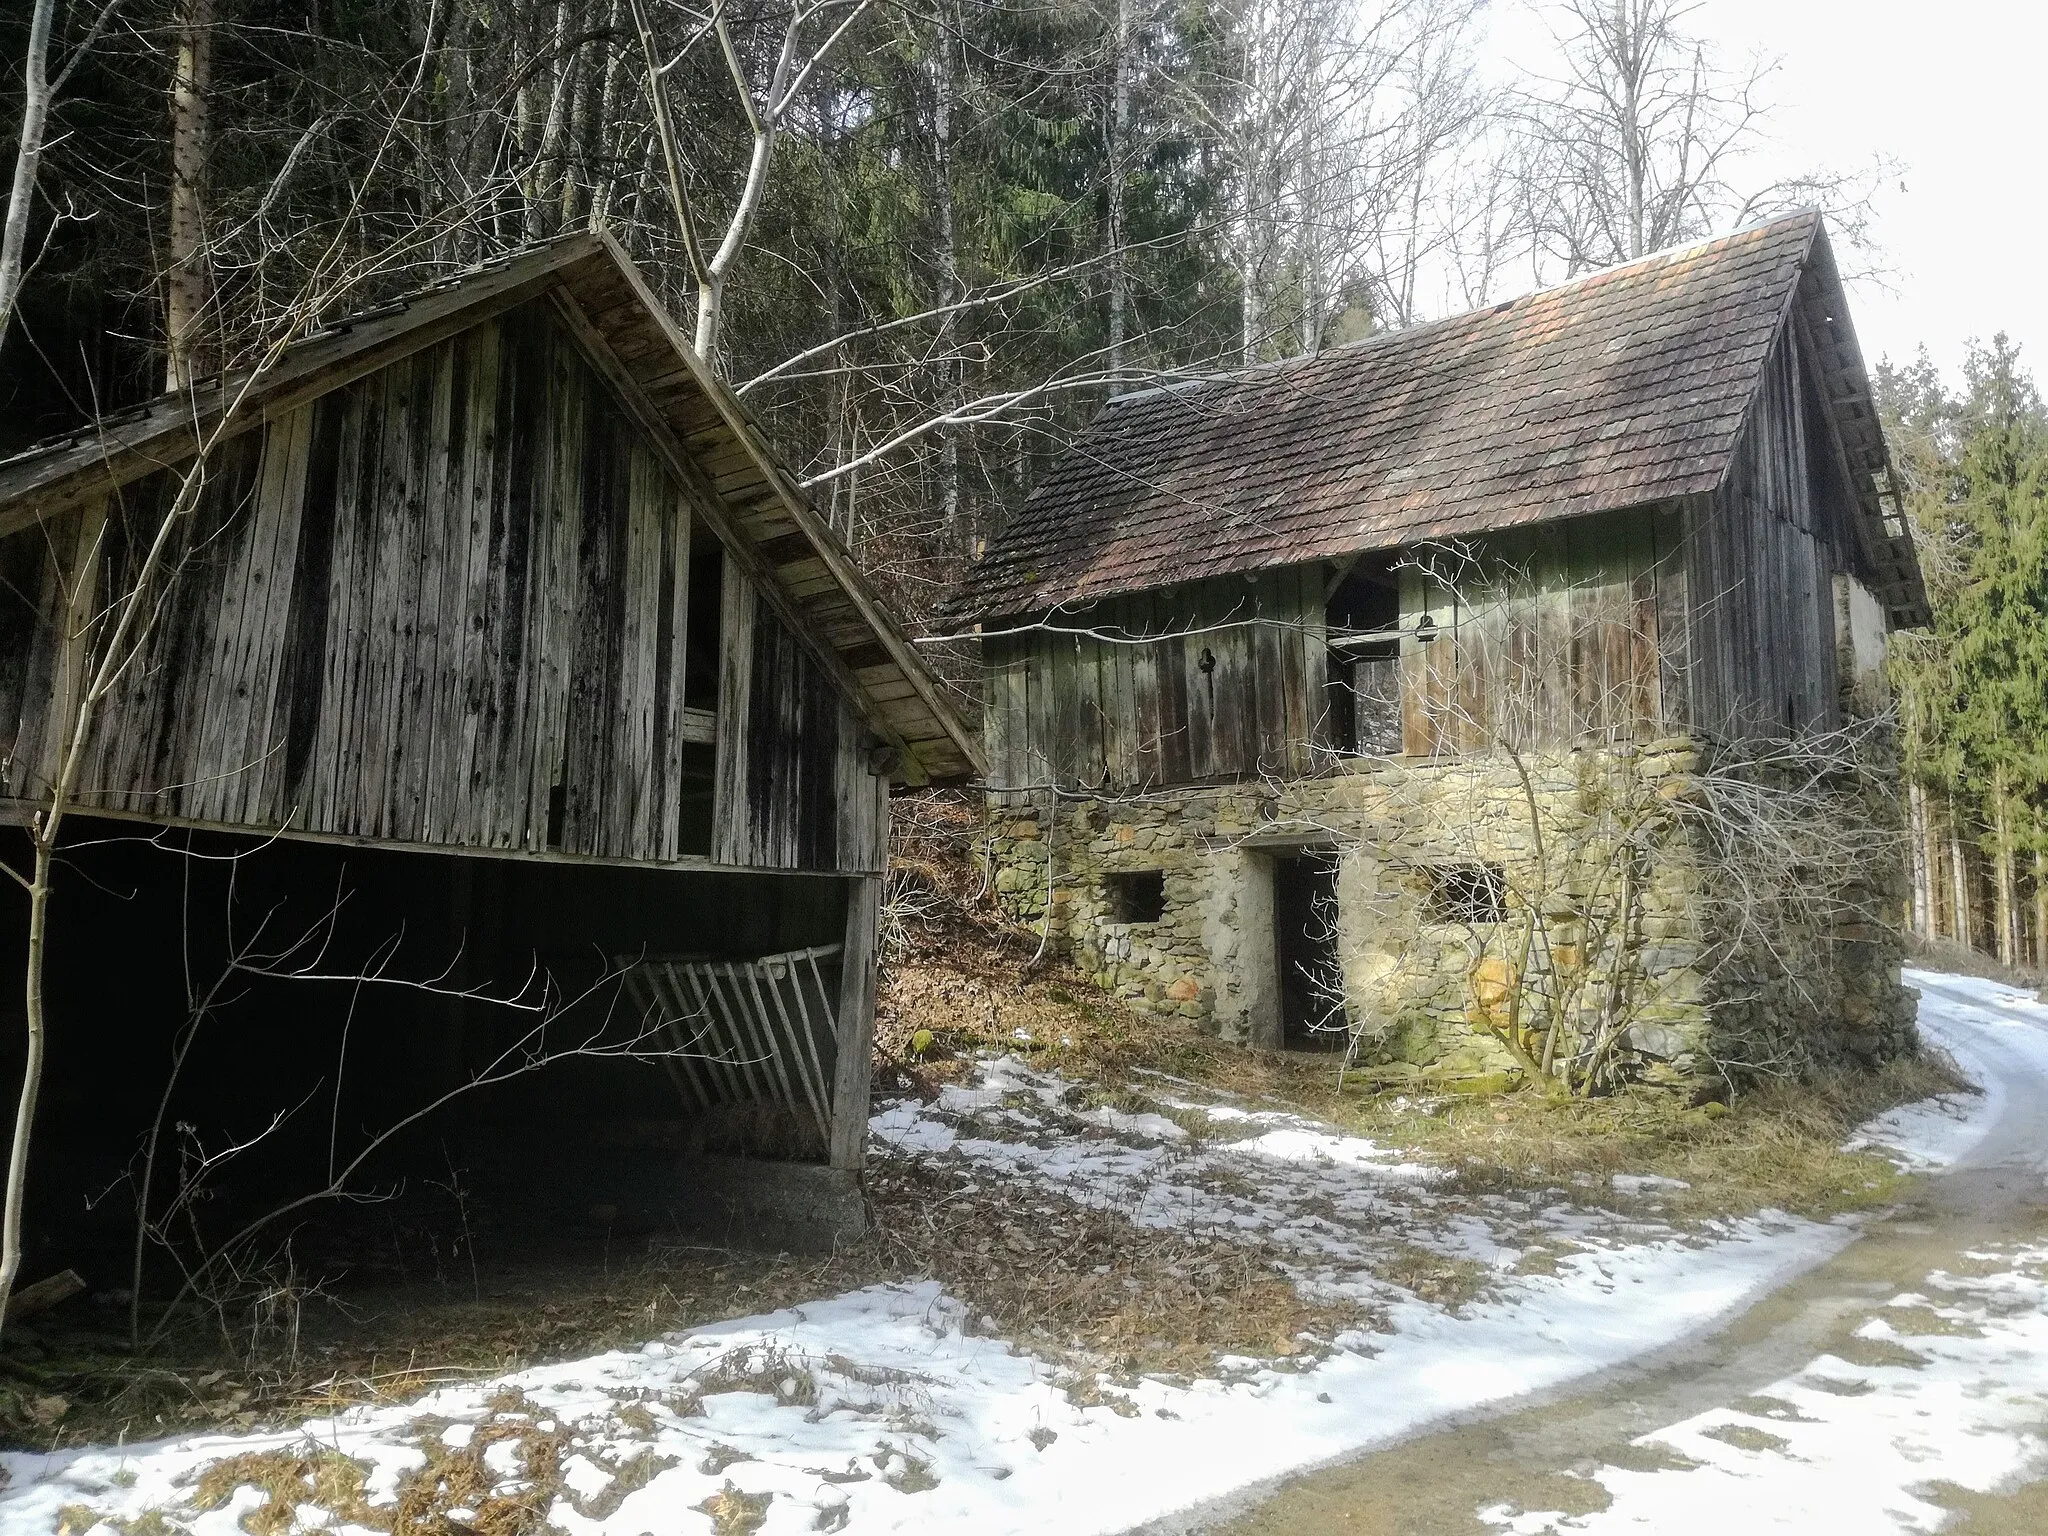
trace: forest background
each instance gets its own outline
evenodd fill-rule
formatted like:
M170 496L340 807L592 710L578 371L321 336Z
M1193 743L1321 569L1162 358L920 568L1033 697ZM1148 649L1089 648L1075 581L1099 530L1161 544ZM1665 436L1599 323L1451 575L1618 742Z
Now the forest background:
M1716 50L1684 0L712 0L18 0L0 16L0 152L14 171L0 256L0 455L273 354L279 341L542 239L602 227L641 262L708 362L739 391L842 535L915 624L1110 393L1300 353L1462 310L1804 204L1823 207L1853 268L1882 269L1869 217L1894 168L1882 163L1767 177L1773 61ZM1959 387L1923 358L1878 369L1880 391L1936 601L1937 625L1896 650L1912 837L1915 928L2048 966L2048 416L2015 348L2000 337L1973 350ZM1508 11L1548 30L1551 63L1504 80L1477 64L1489 24Z

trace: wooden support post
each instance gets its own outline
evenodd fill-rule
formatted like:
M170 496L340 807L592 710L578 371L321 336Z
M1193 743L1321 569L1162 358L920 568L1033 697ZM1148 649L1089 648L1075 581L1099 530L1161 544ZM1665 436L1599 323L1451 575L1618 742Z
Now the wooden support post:
M878 941L882 875L859 875L850 880L836 1030L837 1056L834 1076L829 1157L833 1168L857 1171L863 1166L869 1106L876 1005Z
M88 682L93 659L94 615L100 598L98 580L108 513L107 499L88 504L79 514L68 552L61 553L55 619L58 629L56 650L52 660L51 696L44 722L39 777L34 785L37 810L46 805L60 775Z

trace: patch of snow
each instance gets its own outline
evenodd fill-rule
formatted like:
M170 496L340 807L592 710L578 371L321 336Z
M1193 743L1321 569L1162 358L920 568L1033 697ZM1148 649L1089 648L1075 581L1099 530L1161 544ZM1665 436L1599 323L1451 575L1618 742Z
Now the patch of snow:
M1667 1191L1684 1191L1692 1187L1688 1181L1659 1175L1640 1175L1619 1173L1611 1176L1610 1185L1618 1193L1629 1195L1641 1195Z
M1701 1249L1667 1241L1574 1256L1508 1298L1452 1316L1417 1302L1398 1308L1392 1333L1362 1336L1314 1369L1290 1373L1248 1361L1234 1378L1175 1385L1144 1378L1123 1394L1133 1414L1073 1404L1052 1367L1009 1345L963 1331L964 1311L934 1284L874 1287L812 1305L676 1335L662 1352L620 1351L441 1391L406 1407L358 1408L275 1435L194 1436L148 1445L1 1457L12 1479L0 1500L0 1524L11 1532L52 1532L64 1506L86 1502L109 1519L132 1519L151 1508L182 1513L196 1471L227 1454L318 1445L382 1469L395 1456L417 1466L421 1417L483 1423L491 1396L514 1387L574 1434L572 1489L586 1509L602 1508L601 1466L645 1454L674 1460L598 1518L561 1499L548 1517L573 1536L635 1536L642 1531L709 1533L710 1519L695 1508L730 1482L746 1495L773 1494L765 1533L808 1531L843 1507L849 1532L1107 1533L1411 1430L1443 1415L1553 1385L1709 1323L1782 1273L1840 1245L1841 1232L1809 1223L1756 1221ZM810 1374L818 1395L810 1406L786 1400L766 1373L757 1388L705 1395L701 1417L679 1418L661 1402L688 1394L695 1379L750 1348ZM235 1536L241 1503L188 1519L194 1536ZM519 1469L500 1440L485 1460L505 1489L517 1484ZM616 1415L639 1402L655 1428L636 1432ZM706 1460L721 1445L752 1459ZM129 1468L132 1485L112 1487L116 1467Z
M507 1387L565 1435L566 1491L546 1517L569 1536L709 1533L712 1519L696 1507L727 1485L770 1500L762 1536L824 1528L852 1532L1109 1533L1410 1433L1440 1418L1557 1386L1703 1330L1852 1240L1854 1228L1766 1212L1689 1233L1544 1197L1463 1197L1388 1149L1291 1115L1212 1104L1182 1104L1246 1133L1231 1142L1167 1136L1143 1116L1072 1116L1061 1108L1073 1084L1008 1058L930 1103L885 1105L871 1122L875 1139L910 1155L951 1158L1023 1187L1049 1188L1148 1226L1254 1234L1307 1294L1351 1295L1385 1307L1385 1329L1346 1335L1316 1364L1223 1361L1214 1379L1096 1384L1108 1401L1081 1407L1064 1372L1015 1345L969 1330L965 1308L933 1283L873 1287L779 1312L695 1329L629 1349L443 1389L409 1405L360 1407L289 1430L1 1457L0 1529L50 1533L69 1504L126 1522L159 1508L197 1536L234 1536L262 1497L247 1489L213 1512L190 1508L191 1483L204 1466L233 1454L319 1445L365 1463L371 1498L387 1505L436 1424L446 1447L470 1444ZM2041 1255L2029 1253L1989 1280L1929 1282L1984 1335L1903 1340L1931 1360L1917 1375L1922 1420L1812 1385L1845 1362L1817 1362L1783 1389L1816 1398L1799 1455L1860 1454L1894 1482L1929 1474L1885 1449L1902 1433L1957 1456L1965 1423L1983 1443L1969 1476L1998 1476L2040 1452L2021 1421L2041 1404L1995 1394L1964 1403L1970 1373L1998 1370L1993 1354L2048 1350L2033 1313ZM1392 1243L1483 1263L1494 1275L1488 1290L1453 1313L1372 1277ZM1882 1141L1903 1155L1961 1157L1995 1112L1989 1095L1962 1098L1930 1120L1888 1116ZM2010 996L1945 1002L1929 985L1928 1032L1964 1062L2010 1017ZM1757 1470L1701 1423L1671 1429L1713 1477L1738 1485ZM1656 1476L1602 1470L1617 1499L1669 1500ZM1568 1517L1493 1509L1487 1518L1510 1530L1577 1530ZM526 1474L508 1439L485 1459L505 1492ZM1557 1245L1551 1274L1512 1272L1531 1240ZM1833 1505L1809 1529L1863 1529ZM302 1527L332 1519L308 1507Z
M1889 1155L1904 1170L1926 1172L1952 1166L1972 1153L2001 1114L2005 1100L2003 1080L2014 1068L2048 1075L2048 1007L2024 991L1989 980L1908 968L1903 979L1921 992L1918 1022L1923 1039L1947 1053L1980 1092L1943 1095L1893 1110L1871 1122L1846 1144L1849 1150L1873 1149Z
M1499 1503L1476 1512L1485 1524L1516 1534L1655 1532L1660 1536L1724 1536L1727 1531L1933 1532L1946 1528L1956 1514L1929 1497L1936 1482L1987 1493L2048 1474L2048 1246L2036 1245L1998 1255L2002 1268L1983 1276L1930 1275L1925 1293L1895 1297L1888 1306L1907 1309L1898 1324L1873 1316L1855 1332L1891 1347L1898 1363L1865 1366L1825 1353L1746 1400L1746 1409L1718 1408L1636 1439L1635 1445L1685 1458L1675 1466L1649 1472L1603 1465L1591 1474L1613 1501L1598 1513L1526 1512ZM1916 1312L1928 1316L1934 1327L1924 1333L1909 1325Z
M1085 1118L1091 1122L1122 1133L1162 1141L1187 1140L1188 1133L1184 1127L1162 1115L1148 1112L1132 1114L1105 1105L1094 1108Z

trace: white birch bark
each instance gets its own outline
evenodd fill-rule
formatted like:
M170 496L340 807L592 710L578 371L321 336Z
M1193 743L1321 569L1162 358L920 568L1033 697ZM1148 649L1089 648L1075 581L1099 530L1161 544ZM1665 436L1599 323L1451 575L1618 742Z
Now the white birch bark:
M24 67L24 104L16 159L3 231L0 231L0 346L4 344L25 272L27 235L33 207L52 96L48 75L48 61L55 0L35 0Z
M1127 313L1129 305L1126 216L1131 140L1132 96L1135 73L1133 0L1117 0L1114 77L1108 153L1108 358L1112 394L1118 390L1125 371Z
M165 322L167 391L182 390L207 370L207 349L204 338L211 291L203 195L210 149L209 90L216 0L186 0L179 19L171 94L172 117L170 206L167 233Z

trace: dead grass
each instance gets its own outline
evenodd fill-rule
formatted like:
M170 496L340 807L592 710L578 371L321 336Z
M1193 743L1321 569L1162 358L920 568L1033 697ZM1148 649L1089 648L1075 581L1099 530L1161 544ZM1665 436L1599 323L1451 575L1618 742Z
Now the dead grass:
M1845 1073L1799 1083L1769 1083L1724 1104L1689 1108L1669 1095L1647 1089L1589 1101L1553 1100L1531 1093L1418 1101L1393 1094L1321 1095L1315 1108L1354 1131L1400 1146L1455 1170L1457 1186L1473 1192L1575 1186L1605 1200L1617 1173L1649 1174L1687 1182L1685 1190L1656 1190L1643 1195L1678 1216L1724 1215L1769 1207L1816 1217L1878 1206L1896 1198L1902 1181L1890 1164L1873 1154L1842 1152L1841 1145L1862 1122L1887 1109L1963 1086L1950 1068L1932 1058L1892 1062L1876 1073Z
M695 1507L710 1517L714 1536L749 1536L764 1524L773 1494L747 1495L730 1482L719 1491Z
M1260 1249L1195 1232L1139 1227L1118 1213L1081 1206L1041 1190L1001 1190L963 1170L888 1157L870 1165L870 1191L884 1243L905 1267L921 1267L971 1308L976 1330L1022 1339L1041 1352L1091 1370L1106 1362L1116 1372L1190 1375L1210 1368L1220 1353L1284 1359L1304 1353L1303 1333L1322 1340L1371 1320L1355 1307L1307 1303Z
M1994 957L1949 939L1922 940L1908 934L1906 944L1909 960L1916 965L1931 969L1966 974L2024 989L2036 989L2048 993L2048 973L2031 966L2009 967L2002 964Z
M1781 1437L1748 1425L1729 1424L1711 1427L1701 1431L1703 1436L1717 1440L1736 1448L1755 1453L1789 1454L1790 1442Z
M507 1253L500 1264L486 1265L477 1298L424 1285L340 1288L350 1307L307 1316L297 1363L270 1357L251 1363L223 1355L216 1339L197 1331L175 1338L156 1354L137 1360L101 1332L46 1333L47 1358L35 1365L36 1392L62 1394L66 1412L44 1424L21 1414L0 1420L8 1441L41 1450L89 1442L129 1441L197 1429L254 1427L328 1414L358 1403L407 1403L438 1386L639 1343L663 1332L780 1308L859 1286L914 1276L874 1243L824 1257L735 1251L664 1238L624 1261L594 1250Z
M446 1424L422 1420L414 1424L426 1462L401 1478L394 1501L373 1505L366 1494L369 1467L337 1452L311 1445L229 1456L204 1466L188 1499L191 1512L222 1510L244 1489L260 1493L263 1501L244 1511L237 1523L251 1536L281 1536L297 1528L301 1509L310 1506L324 1511L333 1524L386 1533L465 1532L475 1536L539 1536L554 1529L547 1516L560 1498L588 1519L602 1519L673 1460L642 1454L614 1464L595 1457L614 1479L596 1499L584 1499L566 1487L562 1468L573 1438L571 1431L512 1391L491 1400L492 1416L477 1425L468 1443L453 1449L442 1439ZM517 1476L508 1480L485 1464L487 1451L506 1442L513 1445ZM752 1531L742 1518L749 1506L743 1496L720 1505L736 1523L726 1523L706 1505L718 1530Z

